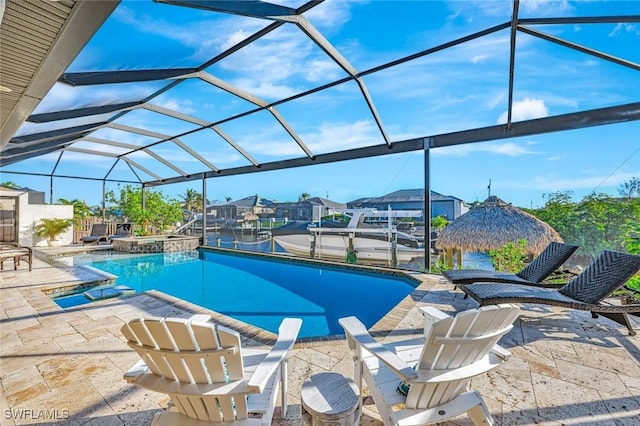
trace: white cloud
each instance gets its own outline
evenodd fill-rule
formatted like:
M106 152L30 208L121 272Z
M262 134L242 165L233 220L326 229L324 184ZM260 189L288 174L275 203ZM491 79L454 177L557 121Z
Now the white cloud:
M498 143L500 142L491 142L489 143L474 143L451 146L432 150L433 155L451 156L460 157L475 153L490 153L512 157L534 154L536 153L524 146L516 144L512 142Z
M63 111L87 107L121 103L140 100L145 98L160 86L156 81L149 83L115 84L109 84L97 86L80 86L74 87L64 84L56 83L35 110L34 113L42 113L56 111ZM117 113L113 111L112 115Z
M478 54L480 55L476 55L471 58L471 62L475 64L481 62L485 61L488 57L486 54Z
M373 121L369 120L360 120L352 123L323 123L318 132L307 136L311 149L316 151L329 152L355 148L364 146L377 144L381 142L381 136L377 127Z
M637 35L640 35L640 29L635 24L627 23L618 23L614 28L608 35L610 37L615 37L623 33L629 33Z
M367 119L350 123L343 123L329 122L323 123L318 127L317 132L301 134L299 136L314 154L344 150L381 143L381 136L375 124ZM236 141L251 153L278 157L289 156L301 156L305 153L292 139L284 141L270 129L262 128L263 132L259 135L253 134L249 139Z
M313 25L323 29L323 32L341 27L351 19L351 7L357 3L366 3L366 1L346 0L325 0L323 3L313 8L304 14L308 20L313 23Z
M242 78L234 81L234 85L251 94L261 98L274 99L282 99L293 95L298 92L292 87L288 86L285 84L276 84L272 82L263 81L259 81L249 78Z
M512 106L512 122L522 121L549 116L549 112L543 100L530 98L524 98L523 100L514 102ZM500 115L497 121L497 124L501 124L507 122L507 110Z
M571 9L571 7L568 0L564 0L560 1L556 0L523 0L519 3L525 12L535 12L539 14L547 14L561 12Z
M467 19L463 17L475 18L490 17L497 17L510 18L512 12L513 4L512 0L467 0L463 1L455 0L448 2L450 10L455 10L455 14L448 17L448 19ZM568 0L520 0L520 14L534 13L538 16L547 16L556 14L573 9Z
M623 172L618 172L609 176L600 174L581 177L564 177L553 174L542 176L538 176L529 181L530 183L529 187L543 191L548 191L585 190L591 190L602 187L614 187L628 181L638 174Z
M192 99L178 99L167 97L162 96L155 98L155 103L159 106L169 109L173 111L178 111L185 114L193 114L198 110L194 108Z

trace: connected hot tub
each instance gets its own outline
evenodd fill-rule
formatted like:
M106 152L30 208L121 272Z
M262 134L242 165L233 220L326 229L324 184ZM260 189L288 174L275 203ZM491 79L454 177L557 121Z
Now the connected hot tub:
M140 237L130 237L114 239L112 242L112 249L118 251L132 253L156 253L193 251L199 246L200 238L195 236L171 235L158 235L160 236Z

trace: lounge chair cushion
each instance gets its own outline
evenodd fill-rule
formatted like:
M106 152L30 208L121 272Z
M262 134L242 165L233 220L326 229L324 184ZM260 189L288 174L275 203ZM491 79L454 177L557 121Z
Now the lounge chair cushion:
M514 300L520 303L533 303L548 304L552 302L569 307L576 305L585 305L563 294L557 290L545 288L526 286L514 285L507 283L485 283L466 285L464 288L466 293L476 300L482 300L482 305L490 305L504 302L506 300Z

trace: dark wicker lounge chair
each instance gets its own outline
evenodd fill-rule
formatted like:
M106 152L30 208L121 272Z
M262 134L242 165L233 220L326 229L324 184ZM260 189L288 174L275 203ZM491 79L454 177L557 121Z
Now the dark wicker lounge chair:
M442 274L454 285L482 282L498 282L533 285L548 286L554 286L540 283L548 277L562 265L578 248L578 246L555 242L551 242L535 259L519 272L515 274L481 269L461 269L445 271Z
M107 224L93 224L92 226L90 235L83 237L80 239L83 245L92 244L97 244L100 242L106 242L108 237L107 230Z
M603 301L616 290L622 287L628 279L640 270L640 256L613 251L605 250L589 264L585 270L569 282L557 290L526 285L515 285L507 283L477 283L459 286L466 294L476 300L481 306L505 303L531 303L565 307L580 310L590 311L595 319L599 315L605 316L627 327L632 336L636 334L631 325L627 313L640 312L640 304L624 305L611 304Z
M109 236L109 240L111 240L121 238L126 238L131 236L132 235L131 228L131 224L129 223L120 223L116 224L116 230L115 234Z

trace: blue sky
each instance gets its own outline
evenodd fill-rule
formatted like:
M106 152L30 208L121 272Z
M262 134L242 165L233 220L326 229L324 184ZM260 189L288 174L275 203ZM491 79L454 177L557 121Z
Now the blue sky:
M617 195L618 185L640 175L640 121L432 150L430 157L431 189L469 202L486 198L491 180L491 193L522 207L536 207L544 204L546 193L571 190L576 200L593 191ZM505 123L508 97L509 29L362 78L392 142ZM327 1L304 15L358 72L510 20L511 1ZM122 2L69 68L69 72L177 67L196 67L270 23L266 21L138 0ZM638 72L519 32L515 67L513 122L640 101L640 76ZM416 152L286 170L207 179L208 200L236 199L255 194L279 201L294 200L303 192L344 202L366 196L377 196L400 189L424 187L424 153ZM272 102L344 77L346 73L294 25L285 25L263 39L207 68L206 72L265 102ZM278 111L315 154L384 143L356 84L350 82L277 106ZM190 79L152 100L153 104L212 122L256 108L252 104L199 79ZM267 112L259 112L218 126L260 163L304 156L299 146ZM569 25L531 25L533 29L639 64L640 24L573 24ZM36 113L139 100L168 83L157 82L79 87L57 84L37 108ZM640 14L640 1L562 1L532 0L520 2L520 18ZM136 180L130 168L121 162L80 152L65 152L56 170L56 174ZM196 150L219 168L245 166L251 163L209 128L183 137L181 142ZM199 126L139 108L126 114L119 123L170 135L182 134ZM54 198L83 199L93 206L101 202L102 182L54 178ZM202 171L202 165L167 141L153 150L187 173ZM91 136L138 146L154 138L105 127ZM51 172L59 156L49 155L8 166L5 170ZM50 178L6 174L0 179L49 193ZM176 176L176 172L139 151L134 160L162 178ZM24 125L17 134L25 134L105 119L96 116L66 123ZM159 187L165 194L176 197L191 188L201 191L201 181ZM77 148L122 153L127 150L84 140L73 145ZM117 190L118 184L107 182L107 190ZM295 7L302 1L278 2Z

